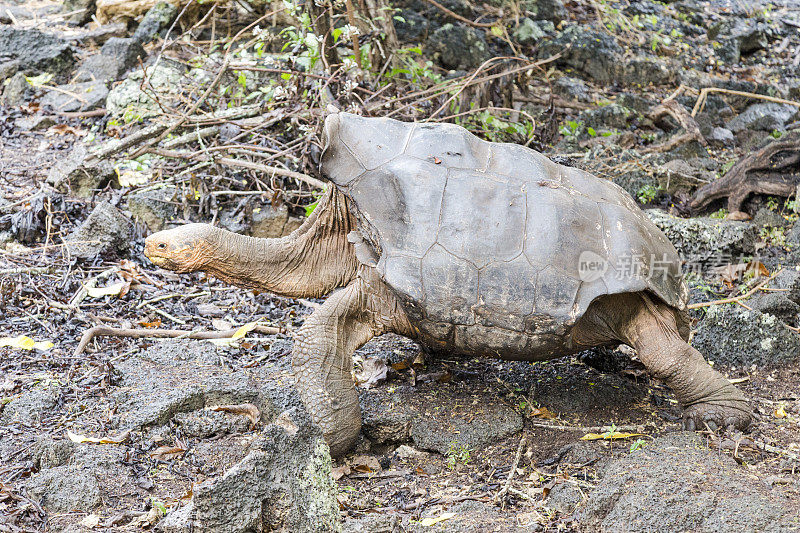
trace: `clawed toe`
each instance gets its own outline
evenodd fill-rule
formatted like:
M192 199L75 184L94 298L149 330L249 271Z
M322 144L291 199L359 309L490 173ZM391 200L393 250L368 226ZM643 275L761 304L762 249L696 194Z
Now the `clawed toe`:
M703 429L713 432L723 429L733 429L744 430L751 424L751 416L749 408L746 404L742 405L738 402L729 404L695 404L686 409L683 416L683 430L692 431Z

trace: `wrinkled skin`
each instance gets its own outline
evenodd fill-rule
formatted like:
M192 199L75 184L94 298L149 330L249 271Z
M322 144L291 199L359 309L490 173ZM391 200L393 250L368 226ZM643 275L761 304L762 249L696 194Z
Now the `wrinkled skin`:
M431 339L422 337L391 290L362 256L361 241L354 233L356 222L346 197L331 186L317 209L301 228L281 239L254 239L202 224L192 224L156 233L147 239L145 253L156 265L178 272L204 271L237 286L293 297L318 297L331 294L295 334L292 359L299 394L311 416L321 428L334 456L342 455L352 447L360 431L361 417L357 394L351 373L351 353L375 336L391 331L424 343ZM623 343L633 347L651 374L673 388L684 409L685 429L747 428L751 421L750 409L742 393L706 363L701 354L687 344L681 335L677 311L654 296L645 292L608 295L596 299L569 333L574 352L600 345ZM530 354L530 360L541 360L541 354Z

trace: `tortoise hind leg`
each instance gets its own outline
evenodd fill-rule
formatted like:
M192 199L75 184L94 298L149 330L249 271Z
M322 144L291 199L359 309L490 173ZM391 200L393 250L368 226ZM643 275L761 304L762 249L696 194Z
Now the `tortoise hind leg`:
M344 288L332 294L321 307L312 313L295 333L292 355L292 365L300 397L312 419L321 429L333 456L343 455L352 447L358 436L361 425L361 417L358 395L351 374L353 352L375 336L391 331L403 333L397 326L403 324L401 312L395 298L370 270L362 270L357 278Z
M684 429L690 430L708 428L714 430L720 427L733 427L744 430L751 423L751 410L743 394L720 373L710 367L701 354L684 340L679 333L674 309L644 293L607 295L594 302L576 326L574 337L577 343L595 345L613 341L620 341L633 347L651 375L663 381L674 391L684 410L683 419Z

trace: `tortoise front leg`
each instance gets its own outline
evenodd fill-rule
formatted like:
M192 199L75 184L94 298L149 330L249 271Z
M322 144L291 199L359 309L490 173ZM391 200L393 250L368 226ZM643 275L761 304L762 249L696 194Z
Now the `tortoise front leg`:
M300 397L314 422L320 426L333 456L343 455L353 446L360 431L361 417L357 391L351 375L352 353L375 336L391 331L407 335L407 320L394 295L377 277L372 269L363 268L356 279L344 288L332 294L321 307L311 314L295 334L292 358L292 364Z
M663 381L674 391L684 410L683 417L684 429L691 430L708 428L713 430L723 427L747 428L751 422L751 410L743 394L721 374L710 367L701 354L687 343L679 334L674 311L668 306L644 294L621 294L607 297L594 302L586 314L587 322L582 320L576 339L584 338L598 345L603 338L620 341L633 347L651 375Z

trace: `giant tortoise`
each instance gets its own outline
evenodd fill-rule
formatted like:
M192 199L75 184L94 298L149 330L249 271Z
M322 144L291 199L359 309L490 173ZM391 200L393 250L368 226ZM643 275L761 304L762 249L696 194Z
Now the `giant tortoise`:
M292 363L301 400L324 434L333 455L345 453L357 439L361 423L359 403L351 372L351 353L375 336L390 332L406 336L437 352L490 355L509 360L542 361L602 345L626 344L634 348L650 374L672 387L684 410L683 423L686 428L748 427L752 415L743 395L686 342L688 330L685 313L688 294L675 248L619 186L577 169L558 165L536 151L518 145L487 142L452 124L407 123L385 118L368 118L341 112L326 117L320 170L332 182L317 208L299 229L280 239L261 239L238 235L207 224L190 224L153 234L146 241L146 255L157 265L179 272L203 271L238 286L293 297L329 297L294 334Z

